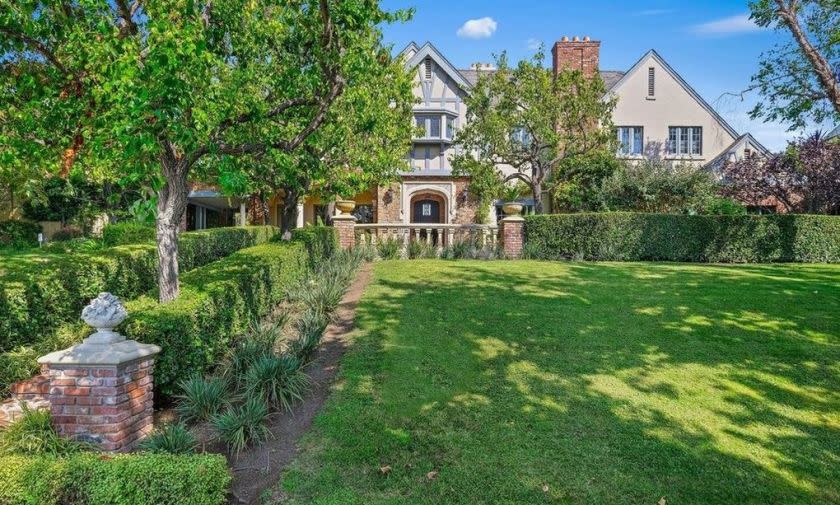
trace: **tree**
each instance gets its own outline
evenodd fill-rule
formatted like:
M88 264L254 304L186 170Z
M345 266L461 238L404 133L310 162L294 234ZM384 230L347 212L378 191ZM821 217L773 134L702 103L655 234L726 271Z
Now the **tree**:
M549 177L555 187L576 177L575 162L599 152L611 151L615 137L612 131L611 115L615 100L604 100L605 88L599 76L588 78L579 71L563 71L555 76L543 64L544 56L540 50L533 58L520 61L514 69L509 65L505 53L496 59L498 71L481 77L466 101L468 118L466 126L457 133L456 141L462 148L461 153L453 158L453 167L458 174L471 175L475 172L495 171L502 182L520 180L530 188L535 202L535 213L542 213L542 194ZM499 167L506 164L511 169L506 176Z
M146 180L158 179L157 226L160 300L165 302L178 296L177 232L185 214L189 175L195 166L219 159L296 152L312 134L324 125L333 102L342 94L350 77L380 55L381 35L378 25L406 18L406 12L384 12L374 0L82 0L75 2L49 2L42 0L0 0L0 53L6 55L2 88L12 92L0 97L0 110L8 110L9 123L4 128L16 143L27 147L14 152L20 158L47 151L63 173L76 163L103 164L115 177L138 172Z
M726 164L722 169L721 175L724 182L723 193L740 201L752 204L760 204L765 201L781 203L787 212L816 213L840 213L840 143L826 140L823 135L816 133L802 140L790 142L786 150L767 159L752 157Z
M284 234L294 227L297 219L298 205L305 195L318 196L325 200L341 197L349 198L378 184L395 180L400 172L408 168L406 154L410 149L413 130L410 118L415 99L412 92L413 80L401 59L392 57L389 48L381 48L378 57L365 62L369 66L363 71L357 71L347 79L344 91L329 110L322 127L307 138L294 153L274 152L244 160L240 167L233 167L223 175L223 179L250 181L254 192L270 195L282 195L282 230Z
M840 3L836 0L758 0L750 3L751 17L759 26L789 31L793 39L762 55L758 72L753 78L753 84L749 89L757 89L762 97L750 113L752 118L762 117L770 121L782 121L790 124L790 129L801 129L809 119L819 123L840 121L840 25Z

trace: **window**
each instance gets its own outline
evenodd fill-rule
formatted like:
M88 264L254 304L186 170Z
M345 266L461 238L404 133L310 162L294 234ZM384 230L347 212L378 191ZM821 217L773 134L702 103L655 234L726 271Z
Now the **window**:
M427 57L424 61L424 75L426 80L431 80L432 78L432 63L431 58Z
M649 67L648 72L648 97L654 97L655 93L655 67Z
M669 127L669 134L667 146L667 152L672 155L687 156L698 156L702 155L702 127Z
M427 136L433 138L437 138L441 137L441 121L440 117L434 116L430 118L430 128Z
M516 127L511 134L511 141L520 145L526 147L530 144L531 140L531 136L528 130L524 127Z
M617 127L617 134L619 142L619 155L641 155L643 150L643 127Z
M446 117L446 138L451 140L454 136L455 126L455 122L454 118L450 117Z

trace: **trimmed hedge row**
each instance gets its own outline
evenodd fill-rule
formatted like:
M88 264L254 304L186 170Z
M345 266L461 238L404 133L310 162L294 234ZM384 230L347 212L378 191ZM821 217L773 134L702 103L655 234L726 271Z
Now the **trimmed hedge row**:
M302 228L297 228L292 231L291 239L294 241L301 241L305 246L309 256L309 260L312 265L317 264L324 260L333 256L339 248L339 241L337 232L335 228L330 226L316 225L309 225Z
M166 304L160 304L152 296L144 296L125 303L129 317L119 330L130 339L161 345L162 351L155 362L156 401L172 395L177 391L176 382L194 374L205 374L218 364L229 350L234 338L246 331L250 322L269 313L303 277L306 271L307 254L302 243L286 243L267 244L244 249L226 258L190 272L182 277L180 297Z
M840 262L840 216L780 214L776 215L712 216L629 213L583 213L577 214L543 215L525 217L525 256L534 259L579 259L584 260L710 262L733 263L801 262Z
M81 309L101 291L109 291L124 299L131 299L155 289L157 281L157 253L154 244L139 244L114 247L95 252L85 253L41 255L35 254L23 260L16 260L12 266L0 268L0 352L38 341L63 323L78 320ZM179 260L181 271L188 271L227 256L240 249L268 242L276 233L272 226L219 228L205 231L184 233L179 237Z
M165 504L202 505L217 505L225 503L231 476L224 457L220 455L188 455L150 454L146 453L108 456L88 452L59 457L51 456L28 457L24 456L12 456L0 457L0 504L7 505L37 504L42 505L77 504L94 505L161 505Z
M106 225L102 232L102 241L106 247L111 247L121 245L149 242L155 241L156 235L156 231L155 227L135 222L123 222Z

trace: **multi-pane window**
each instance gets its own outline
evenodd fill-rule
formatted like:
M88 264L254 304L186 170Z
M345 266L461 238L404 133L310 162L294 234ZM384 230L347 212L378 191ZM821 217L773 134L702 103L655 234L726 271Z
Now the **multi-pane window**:
M702 155L702 127L669 127L669 133L667 149L668 149L668 154L684 156L698 156Z
M455 127L455 122L454 118L450 117L447 116L446 121L446 138L448 139L452 139L454 135Z
M516 127L511 134L511 139L513 142L525 147L529 146L531 141L531 136L528 130L524 127Z
M643 127L626 127L622 126L617 128L617 134L619 142L619 155L638 155L642 154L643 148Z
M429 128L428 137L435 138L439 138L441 135L441 121L440 117L436 116L430 116L429 121L430 126Z

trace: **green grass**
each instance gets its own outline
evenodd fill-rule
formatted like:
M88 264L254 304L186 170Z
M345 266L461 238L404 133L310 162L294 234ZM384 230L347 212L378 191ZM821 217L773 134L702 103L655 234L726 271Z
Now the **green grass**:
M654 504L664 495L668 504L785 504L840 503L840 266L810 265L723 266L637 263L601 263L396 261L379 263L358 312L354 347L343 361L341 379L312 433L304 439L302 454L282 480L283 494L295 504L488 504L537 503ZM384 464L392 469L386 476L379 472Z

